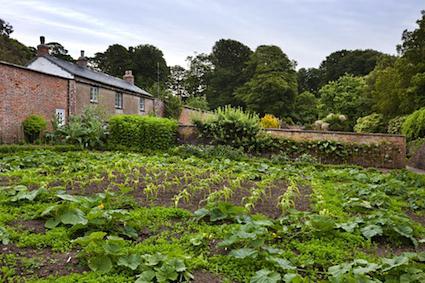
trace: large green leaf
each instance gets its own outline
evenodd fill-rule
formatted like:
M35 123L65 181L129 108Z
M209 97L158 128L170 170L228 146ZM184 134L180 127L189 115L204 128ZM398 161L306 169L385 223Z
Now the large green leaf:
M375 225L371 224L373 225L369 225L362 228L361 231L362 235L368 239L370 239L375 236L378 235L382 235L383 231L381 227L382 226Z
M88 265L91 270L96 272L105 273L109 272L112 268L112 262L110 257L104 255L100 255L90 258L88 261Z
M281 278L280 274L277 273L266 269L262 269L262 270L257 271L254 276L250 279L250 283L278 283Z
M124 266L129 268L132 270L136 270L138 266L142 263L142 258L140 255L136 254L131 254L131 255L120 257L117 263L120 266Z
M253 258L257 257L258 253L256 250L249 248L242 248L240 249L232 250L229 254L229 255L239 259L241 259L249 257L253 257Z
M136 279L135 283L149 283L153 282L154 277L155 279L156 273L152 270L147 270L141 273L141 274L137 276L137 281Z
M80 224L85 225L89 222L85 216L84 212L77 208L66 208L62 210L60 216L59 214L60 220L63 224L68 224L73 225Z

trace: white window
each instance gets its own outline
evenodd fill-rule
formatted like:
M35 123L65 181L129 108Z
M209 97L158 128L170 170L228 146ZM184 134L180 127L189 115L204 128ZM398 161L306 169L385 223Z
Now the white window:
M123 109L123 94L118 92L115 95L115 108L118 109Z
M145 98L141 97L140 96L139 107L140 111L143 112L145 111Z
M99 89L98 87L92 86L90 89L90 102L93 103L98 103Z
M63 109L56 109L55 111L55 115L57 123L58 126L61 127L65 125L65 110Z

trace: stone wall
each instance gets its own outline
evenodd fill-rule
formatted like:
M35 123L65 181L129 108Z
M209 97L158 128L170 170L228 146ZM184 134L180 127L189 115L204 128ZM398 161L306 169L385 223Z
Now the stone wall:
M419 169L424 170L425 170L425 144L423 144L413 155L409 160L408 162L408 166Z
M140 97L131 93L123 92L117 89L106 87L101 85L79 80L76 85L76 114L81 114L86 107L90 105L97 105L105 111L107 115L120 114L139 114L143 115L154 112L154 100L150 98L145 98L145 111L141 112L139 109L139 101ZM98 102L96 103L90 103L90 90L91 86L95 86L99 87ZM115 109L115 95L117 91L123 93L123 109Z
M23 140L22 122L31 114L35 114L43 116L47 121L51 121L54 116L57 109L64 109L67 117L68 115L68 90L69 84L67 79L54 76L11 64L0 62L0 143L16 143ZM51 123L48 123L51 129Z
M363 134L344 132L302 131L304 130L278 129L266 129L267 132L276 137L300 142L317 141L333 141L341 143L349 144L372 145L370 146L380 145L384 145L387 151L382 154L381 158L374 160L366 153L360 153L354 156L350 156L347 161L347 163L360 165L366 167L405 168L406 152L406 141L405 136L380 134ZM199 139L196 127L192 125L180 125L179 130L179 143L194 144L203 143Z

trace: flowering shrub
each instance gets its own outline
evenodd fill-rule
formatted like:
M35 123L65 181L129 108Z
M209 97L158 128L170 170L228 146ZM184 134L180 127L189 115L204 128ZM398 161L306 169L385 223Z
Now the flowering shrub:
M280 121L278 118L271 114L266 114L260 121L260 125L264 128L280 128Z

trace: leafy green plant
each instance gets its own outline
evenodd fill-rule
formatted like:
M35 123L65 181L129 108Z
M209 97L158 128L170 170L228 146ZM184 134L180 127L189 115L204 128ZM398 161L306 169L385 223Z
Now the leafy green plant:
M406 135L407 140L412 140L425 137L425 107L418 110L407 116L405 121L403 123L401 129L402 134Z
M407 117L408 116L398 116L394 118L390 120L389 120L388 124L387 131L389 134L395 134L400 135L402 126Z
M47 194L47 190L43 187L35 190L30 191L27 186L19 185L18 186L14 186L6 190L6 193L10 202L17 202L26 200L28 201L32 201L34 200L41 195L46 194Z
M104 146L107 136L107 132L105 114L100 108L94 107L86 107L81 115L76 115L69 117L69 120L67 124L61 127L57 127L53 133L51 133L50 138L57 143L63 143L77 145L83 148L98 149Z
M209 107L208 102L204 97L200 97L192 96L193 97L189 97L185 102L186 105L193 108L203 110L209 110Z
M5 228L1 226L0 227L0 242L4 245L10 244L9 243L10 241L9 234Z
M235 206L228 203L220 202L216 204L214 203L209 204L205 207L198 210L194 213L195 217L198 221L207 217L209 221L214 222L228 220L235 220L246 213L246 210L242 207Z
M384 118L382 114L373 113L373 114L368 115L357 119L356 125L354 127L354 131L358 133L385 133L386 131L385 127Z
M229 145L233 147L249 147L253 145L260 130L259 119L256 115L244 112L242 109L226 106L216 110L213 115L208 116L202 119L194 119L194 123L203 138L205 138L213 144L218 144Z
M40 138L40 134L41 134L43 130L45 130L47 126L47 122L46 121L42 116L36 115L31 115L24 120L22 124L24 133L26 138L28 142L33 143Z

